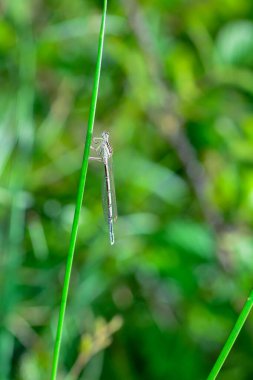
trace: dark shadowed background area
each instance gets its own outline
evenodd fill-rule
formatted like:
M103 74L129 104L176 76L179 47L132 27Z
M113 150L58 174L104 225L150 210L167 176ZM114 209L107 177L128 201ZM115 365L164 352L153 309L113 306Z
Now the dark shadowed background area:
M253 2L246 0L120 0L109 0L103 66L94 135L99 136L103 130L109 130L114 151L114 170L119 218L116 227L116 245L110 247L101 201L103 170L102 165L92 162L89 168L71 281L59 367L58 380L200 380L206 378L232 327L252 287L253 257ZM43 380L49 378L64 273L80 170L96 60L98 36L103 1L1 0L0 7L0 243L1 251L0 282L0 380ZM253 378L253 320L250 316L219 378L225 380L249 380Z

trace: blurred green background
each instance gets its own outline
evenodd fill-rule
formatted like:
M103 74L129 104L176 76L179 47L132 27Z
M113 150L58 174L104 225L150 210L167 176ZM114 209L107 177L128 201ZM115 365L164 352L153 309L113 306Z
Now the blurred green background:
M205 379L228 335L252 287L253 259L252 215L253 208L253 2L246 0L109 0L106 37L101 82L94 135L98 137L103 130L109 130L114 150L114 167L119 217L116 228L116 245L110 247L101 204L102 168L95 163L90 163L75 256L62 345L58 380L124 380ZM49 379L58 313L88 116L96 60L98 33L102 10L102 1L2 0L0 6L0 212L1 219L0 314L0 380L38 380ZM253 320L250 316L219 378L224 380L253 379Z

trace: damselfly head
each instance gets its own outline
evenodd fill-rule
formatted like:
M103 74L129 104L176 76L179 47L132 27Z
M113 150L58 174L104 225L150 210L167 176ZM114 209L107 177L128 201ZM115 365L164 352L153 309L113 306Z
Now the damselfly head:
M109 133L105 131L103 132L102 133L102 138L107 142L109 142Z

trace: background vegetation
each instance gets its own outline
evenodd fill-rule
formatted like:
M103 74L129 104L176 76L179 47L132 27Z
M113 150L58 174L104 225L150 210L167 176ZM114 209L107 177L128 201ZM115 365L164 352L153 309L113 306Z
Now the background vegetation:
M95 131L95 136L108 129L114 146L114 165L119 217L114 248L109 245L101 204L102 168L94 163L90 165L75 257L60 360L59 379L122 380L205 379L230 331L252 287L253 259L252 217L253 207L253 73L253 3L247 0L141 0L110 0L103 65ZM97 52L97 41L103 1L35 1L3 0L0 4L0 169L1 264L0 279L0 380L48 380L52 362L52 353L68 245L80 168ZM219 378L224 380L253 379L253 320L249 318Z

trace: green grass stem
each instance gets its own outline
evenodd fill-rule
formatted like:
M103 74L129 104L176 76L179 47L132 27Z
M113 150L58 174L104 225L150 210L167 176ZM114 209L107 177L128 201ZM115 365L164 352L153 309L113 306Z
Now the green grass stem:
M64 320L68 295L71 272L74 254L80 216L82 205L88 167L89 157L93 131L98 93L102 60L104 39L107 7L107 0L104 0L104 6L100 30L99 38L97 59L94 82L91 103L89 116L83 158L79 183L74 217L73 221L68 254L64 281L62 293L62 298L60 307L58 323L54 349L52 369L51 376L51 380L55 380L57 376L57 372L58 366L60 349L63 330Z
M248 317L253 305L253 291L252 291L244 306L242 311L238 318L238 319L234 327L223 348L216 362L207 379L208 380L212 380L216 379L235 342L240 332Z

